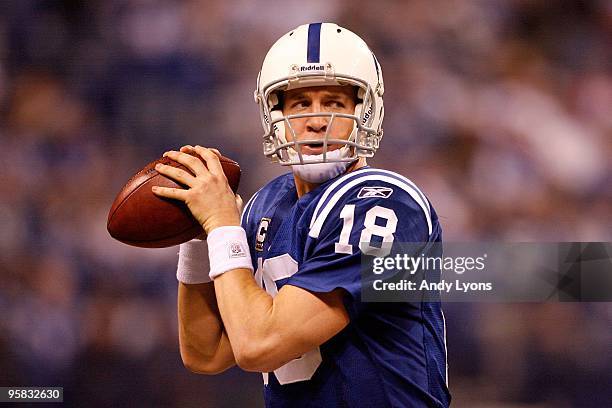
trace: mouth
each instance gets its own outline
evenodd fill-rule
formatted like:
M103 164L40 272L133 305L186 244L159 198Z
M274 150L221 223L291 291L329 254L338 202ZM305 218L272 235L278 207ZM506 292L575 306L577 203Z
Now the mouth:
M319 142L314 142L306 144L302 144L300 145L302 154L311 155L319 155L323 153L324 149L324 145L323 141ZM328 145L328 151L331 146L332 145Z

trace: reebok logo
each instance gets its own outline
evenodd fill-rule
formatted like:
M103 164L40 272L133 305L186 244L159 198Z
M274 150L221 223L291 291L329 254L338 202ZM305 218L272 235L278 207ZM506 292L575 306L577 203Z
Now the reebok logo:
M373 186L375 187L363 187L358 193L357 198L369 198L373 197L380 198L387 198L393 193L393 189L388 187L379 187Z

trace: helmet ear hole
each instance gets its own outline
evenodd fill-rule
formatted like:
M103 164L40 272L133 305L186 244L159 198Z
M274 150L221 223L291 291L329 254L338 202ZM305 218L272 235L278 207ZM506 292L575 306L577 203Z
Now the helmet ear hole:
M355 111L354 113L357 118L360 119L363 111L363 102L365 94L365 89L357 86L357 90L356 95L357 99L355 107Z
M355 115L359 120L361 117L361 116L363 109L363 103L360 102L355 105Z
M273 109L277 104L278 106L279 100L278 95L275 93L271 93L268 98L268 104L270 109Z
M285 135L285 125L284 121L280 121L271 125L274 127L274 132L279 140L283 143L287 142ZM271 111L270 112L271 121L283 118L283 114L281 110L276 109Z
M360 87L359 86L357 93L357 99L361 101L363 101L363 100L365 96L365 89Z

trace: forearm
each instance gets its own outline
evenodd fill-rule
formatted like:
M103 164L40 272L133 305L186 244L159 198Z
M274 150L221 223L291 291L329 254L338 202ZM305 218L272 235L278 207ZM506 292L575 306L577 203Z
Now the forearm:
M230 342L224 329L216 302L214 287L212 283L205 283L193 285L187 285L179 282L178 302L179 345L183 361L190 370L203 373L214 373L222 371L235 364Z
M244 369L251 371L272 371L288 362L312 350L330 338L348 323L348 317L342 303L342 294L336 291L325 294L314 295L302 289L291 286L284 286L274 298L256 284L251 271L246 269L238 269L230 271L215 279L215 291L220 312L238 365Z
M218 306L230 340L240 355L246 350L251 350L254 344L266 349L266 345L272 342L274 336L279 334L274 329L274 302L272 297L257 285L250 270L238 269L226 273L215 280L215 289Z

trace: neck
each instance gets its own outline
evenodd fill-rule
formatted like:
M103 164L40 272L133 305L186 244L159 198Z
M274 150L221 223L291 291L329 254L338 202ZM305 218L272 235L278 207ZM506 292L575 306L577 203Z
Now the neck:
M298 197L301 197L311 191L318 187L322 183L311 183L303 180L294 174L294 178ZM367 165L366 158L362 157L355 161L349 166L344 174L354 171Z

